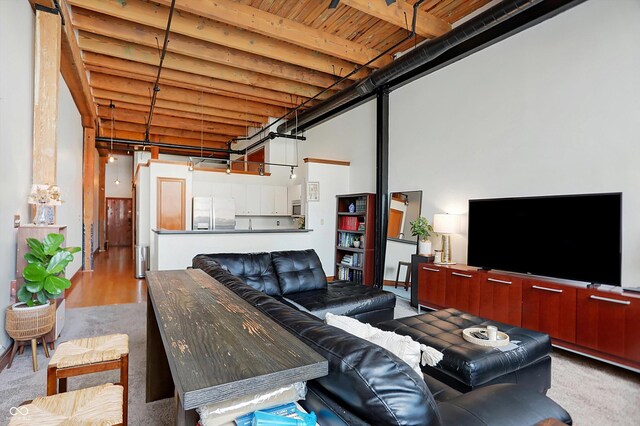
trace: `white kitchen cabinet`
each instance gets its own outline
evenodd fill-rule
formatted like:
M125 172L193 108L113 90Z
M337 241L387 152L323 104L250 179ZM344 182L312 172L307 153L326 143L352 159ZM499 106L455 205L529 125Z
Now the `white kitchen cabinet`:
M215 198L221 198L228 199L232 198L231 189L231 185L225 183L213 182L210 186L211 195Z
M231 184L231 197L235 200L236 215L242 215L247 214L247 185L243 184Z
M245 206L247 215L257 215L261 214L261 185L246 185L246 202Z
M261 186L260 210L260 214L266 215L270 215L275 214L275 186Z
M302 185L298 184L296 185L292 185L287 187L287 191L288 205L291 205L293 201L299 201L302 199L301 194L301 186Z
M274 203L275 207L273 212L278 215L285 215L289 214L287 195L287 187L283 186L275 186L274 189Z

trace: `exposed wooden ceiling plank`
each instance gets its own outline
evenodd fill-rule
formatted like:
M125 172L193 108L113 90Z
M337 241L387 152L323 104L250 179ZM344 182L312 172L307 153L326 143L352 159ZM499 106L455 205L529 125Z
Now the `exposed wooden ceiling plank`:
M205 17L256 33L296 45L362 65L378 56L381 52L350 41L334 35L264 11L260 9L227 0L217 0L213 2L203 2L199 0L182 0L176 3L176 8L196 15ZM372 64L376 66L383 66L393 61L391 55L385 55ZM170 5L172 0L155 0L163 5Z
M236 126L205 121L189 119L154 113L153 120L154 124L172 128L182 129L186 129L194 131L201 129L206 132L234 137L242 135L246 135L246 128L241 126ZM129 110L116 107L113 111L113 116L115 120L129 122L139 124L146 124L148 116L148 112L144 112ZM112 110L108 107L104 106L98 106L98 117L106 119L110 119Z
M222 142L228 141L230 138L226 135L213 134L205 132L171 128L159 126L152 126L149 134L153 134L186 139L191 139L199 141ZM141 133L143 137L140 139L144 139L144 134L146 130L146 126L143 124L132 123L128 122L114 121L114 129ZM103 135L110 138L111 123L110 118L101 119L101 125L100 127Z
M258 126L267 122L267 117L258 122L250 120L248 117L241 117L243 113L237 113L226 110L204 106L157 99L156 103L156 107L191 113L198 115L202 113L206 115L221 116L233 115L235 120L244 126L247 122L251 126ZM136 104L145 107L148 111L149 99L146 97L113 91L110 91L96 88L94 94L97 100L101 99L117 101L129 104ZM251 117L261 117L252 115Z
M413 6L403 0L396 0L396 2L388 6L384 1L356 0L341 0L341 3L382 20L390 23L401 28L406 28L407 23L411 25L413 14ZM416 19L416 33L424 37L431 38L439 36L451 30L451 25L445 21L424 11L419 10Z
M254 122L248 122L241 120L209 115L204 113L188 112L162 107L161 108L157 101L153 112L163 115L172 116L197 120L201 120L205 122L209 122L227 124L244 127L259 127L263 124ZM120 100L115 100L111 98L102 98L96 95L96 104L100 106L109 106L112 101L116 108L119 108L130 110L144 112L148 112L149 108L148 104L132 103L124 102Z
M240 51L178 34L171 34L167 51L238 68L320 87L327 87L335 83L337 79L335 76L253 54ZM156 49L158 40L164 38L164 32L159 29L134 23L83 9L75 8L73 16L75 27L84 31L121 40ZM348 83L337 84L336 89L343 89L347 87Z
M159 82L192 90L249 100L291 108L295 106L295 96L279 92L226 81L204 76L164 68ZM114 75L123 75L113 71L120 71L137 79L143 79L147 81L155 81L158 67L141 63L90 52L84 52L84 58L89 70L106 73L95 68L101 68L108 69Z
M357 67L354 63L337 58L314 51L237 28L193 15L184 13L178 13L173 16L171 32L181 34L202 40L312 69L331 74L335 74L341 69L345 70L345 74ZM169 11L168 7L156 5L139 0L128 0L124 2L116 0L67 0L73 5L130 21L165 30Z
M186 103L190 103L198 105L203 105L238 112L263 116L278 117L286 113L285 108L281 108L270 105L249 101L245 101L233 98L163 85L158 93L158 99L163 99ZM99 88L142 96L149 96L153 88L153 83L96 73L91 73L90 80L90 85L94 88Z
M150 138L152 141L159 142L185 145L193 147L200 148L201 144L200 140L152 134ZM140 132L123 130L116 129L113 135L114 139L126 139L140 141L144 141L144 131ZM202 147L207 148L216 148L227 149L227 143L223 142L218 142L202 141ZM100 136L107 138L111 137L110 129L106 128Z
M163 68L172 69L258 87L275 90L287 93L293 93L301 96L310 97L315 96L322 88L293 81L245 70L170 52L166 52ZM157 49L143 46L107 37L81 31L79 35L79 43L81 48L86 51L114 56L124 59L140 62L151 65L158 64L158 53Z

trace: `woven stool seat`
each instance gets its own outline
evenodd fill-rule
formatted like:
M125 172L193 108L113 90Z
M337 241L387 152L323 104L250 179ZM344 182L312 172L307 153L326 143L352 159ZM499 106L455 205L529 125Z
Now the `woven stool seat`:
M124 334L112 334L114 335L101 336L71 340L63 343L59 345L49 364L58 368L65 368L96 363L107 361L116 360L129 353L128 339L128 335Z
M105 426L122 424L123 420L123 386L109 384L37 398L30 403L21 407L18 414L14 415L9 422L9 426L31 426L82 425Z

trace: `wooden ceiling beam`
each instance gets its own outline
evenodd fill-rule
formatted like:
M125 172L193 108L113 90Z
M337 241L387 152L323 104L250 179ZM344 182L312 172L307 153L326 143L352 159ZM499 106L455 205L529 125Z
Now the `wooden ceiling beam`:
M180 34L224 46L331 74L338 75L344 75L356 68L356 63L347 61L321 53L319 51L305 48L211 20L185 13L175 13L172 20L171 32ZM165 30L169 12L169 8L164 6L158 6L139 0L129 0L125 2L116 0L67 0L73 5L130 21Z
M262 10L251 6L229 0L217 0L213 2L204 2L200 0L182 0L176 3L176 8L180 10L221 22L259 34L352 62L362 65L377 57L381 52L321 30L303 24ZM391 63L394 59L389 55L384 55L371 65L378 67ZM155 0L166 6L171 5L171 0Z
M163 108L179 112L192 113L199 117L202 113L206 116L227 117L227 115L234 115L233 120L238 123L226 123L231 124L247 125L257 127L266 123L268 119L267 117L260 121L253 121L248 118L242 118L241 113L237 113L210 107L158 99L156 101L156 108ZM110 91L97 88L93 91L97 101L100 99L109 100L113 100L118 106L118 102L129 104L135 104L148 110L150 101L148 97L138 96L114 91Z
M267 103L283 107L291 108L301 101L308 98L292 96L284 93L221 80L214 78L164 68L161 75L160 83L192 90L242 99L251 100L262 103ZM84 57L87 69L105 74L110 74L123 77L130 77L135 79L154 82L157 75L157 67L136 62L90 52L84 52Z
M78 46L74 28L69 18L69 8L66 1L60 0L60 12L64 18L65 24L62 28L61 35L61 48L60 71L69 89L75 104L81 116L82 123L83 127L94 128L97 119L96 110L93 100L88 82L87 73L82 58L79 46ZM39 4L51 8L56 8L52 0L29 0L32 5Z
M178 34L171 34L167 50L174 53L229 66L320 87L329 87L337 81L335 76L295 65L291 65L280 61L222 46ZM73 17L75 27L84 31L156 49L158 41L163 39L164 31L151 27L134 23L76 7ZM346 88L349 84L344 82L336 86L337 90Z
M191 103L197 105L201 105L233 111L244 114L274 117L279 117L285 113L285 108L281 108L266 104L243 100L217 95L178 88L170 86L162 85L158 94L158 99L162 99L185 103ZM98 88L149 97L153 89L153 83L96 73L91 73L90 79L90 83L93 88Z
M196 131L200 129L209 133L225 135L232 137L242 136L246 135L246 128L241 126L235 126L207 121L203 121L183 118L161 114L154 112L152 123L166 127ZM147 124L148 112L144 112L119 108L115 108L113 111L114 120L122 121L140 124ZM98 117L105 119L111 119L111 108L104 106L98 106Z
M170 52L166 52L163 67L176 70L217 78L224 80L298 95L308 97L312 97L322 90L319 87L241 69ZM79 32L79 43L81 48L86 51L108 55L152 65L158 65L158 52L156 48L147 47L82 31Z
M233 119L192 112L188 112L167 108L160 107L157 102L153 112L163 115L172 116L197 120L199 121L210 122L246 127L261 127L262 123L248 122L241 120ZM111 98L102 98L96 95L96 104L99 106L109 106L112 100L116 108L120 108L128 110L144 112L148 113L149 109L148 102L145 104L124 102L119 100L114 100Z
M341 0L340 3L351 7L376 18L390 23L401 28L406 28L407 24L411 25L413 14L413 5L403 0L397 0L392 4L388 6L382 1L360 0ZM416 33L421 36L428 38L433 38L442 35L451 30L451 25L447 22L419 8L416 19Z
M202 146L200 140L168 136L155 134L151 134L150 137L151 141L155 142L168 143L179 145L183 145L198 148L201 146L207 148L216 148L225 149L227 148L227 144L223 142L218 142L202 141ZM144 139L144 132L121 130L116 129L113 134L114 139L126 139L136 141L141 141L141 146ZM106 128L106 134L102 134L101 137L110 138L110 130ZM131 150L134 150L132 146Z
M174 138L189 139L206 142L224 142L230 139L227 135L221 135L198 131L194 131L157 126L151 126L150 134L160 135ZM131 123L129 122L114 121L114 130L119 130L139 133L142 136L138 139L144 139L144 134L146 130L146 126L142 124ZM101 121L100 129L103 136L110 137L111 122L110 117L99 120Z

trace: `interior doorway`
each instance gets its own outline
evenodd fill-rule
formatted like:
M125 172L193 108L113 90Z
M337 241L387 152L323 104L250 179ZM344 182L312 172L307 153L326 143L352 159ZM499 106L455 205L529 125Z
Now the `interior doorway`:
M106 198L107 210L107 243L109 247L116 247L131 246L132 238L132 198Z

